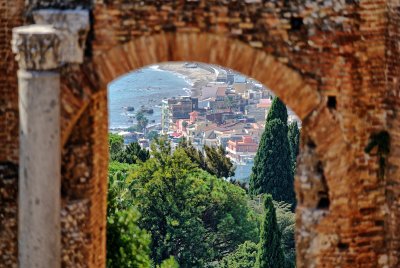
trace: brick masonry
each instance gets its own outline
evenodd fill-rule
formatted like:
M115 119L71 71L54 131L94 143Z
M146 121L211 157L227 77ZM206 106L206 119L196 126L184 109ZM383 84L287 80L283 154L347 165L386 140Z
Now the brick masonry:
M47 0L43 1L0 0L0 71L0 142L0 267L11 267L16 264L17 248L16 228L17 218L18 125L16 67L10 49L11 29L16 26L31 23L30 11L39 8L87 8L91 10L92 22L84 64L64 66L62 70L62 141L63 145L62 184L63 267L102 267L105 260L105 218L107 167L107 83L128 71L154 63L176 60L190 60L223 65L253 77L267 85L291 107L303 120L302 142L296 179L296 190L298 199L297 220L297 267L398 267L400 254L400 206L399 169L400 159L399 140L400 126L397 114L399 103L399 48L400 4L395 0L315 0L235 1L213 0L138 1L118 0L69 1ZM364 150L372 134L386 130L391 138L390 154L384 157L383 176L380 155L376 149L366 154Z

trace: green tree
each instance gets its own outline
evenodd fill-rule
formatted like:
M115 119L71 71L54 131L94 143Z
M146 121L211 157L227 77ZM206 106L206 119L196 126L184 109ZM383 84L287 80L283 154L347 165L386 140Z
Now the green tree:
M288 116L287 113L287 109L284 103L277 97L275 97L272 102L271 107L268 113L266 121L267 123L275 119L280 119L281 121L287 125Z
M237 249L233 252L226 256L220 261L218 263L217 268L254 268L255 266L257 255L258 249L258 245L255 243L251 241L247 241L240 245L239 245Z
M117 268L126 267L150 267L150 258L149 254L150 250L150 236L146 231L139 228L137 224L140 217L139 212L133 208L130 209L119 211L107 217L107 267L113 267Z
M226 156L226 152L222 146L216 147L204 146L204 153L196 149L191 143L184 139L180 142L179 147L183 149L189 158L200 168L219 178L226 178L234 176L235 172L235 168L233 164L230 159Z
M298 155L299 151L300 131L299 129L296 121L295 121L291 123L288 128L288 137L292 162L293 170L295 170L296 164L296 159Z
M116 160L123 150L124 142L124 141L123 137L117 134L109 133L109 138L108 136L109 144L109 150L110 158L112 161Z
M191 161L197 165L200 169L207 170L207 166L205 158L203 152L200 151L195 148L191 142L186 140L187 139L182 139L179 144L179 148L182 148L185 152ZM211 174L212 174L209 170L208 172Z
M151 151L152 157L138 168L130 177L132 193L139 202L138 206L142 215L140 226L150 232L152 236L152 258L156 264L173 255L181 267L202 267L215 260L219 259L235 250L237 246L247 240L257 241L258 227L256 217L248 205L248 199L244 190L225 181L219 179L196 167L182 148L177 148L173 153L169 143L162 139L154 142Z
M120 166L122 170L118 170L118 165L113 164L113 169L110 173L109 180L108 202L107 209L107 267L113 268L128 267L150 267L151 263L150 258L150 236L148 232L138 227L138 222L140 214L134 205L134 201L126 184L126 173L128 169L126 165Z
M175 258L171 256L171 257L163 261L159 267L157 264L157 268L179 268L179 264L178 263L175 259Z
M146 127L148 123L148 119L146 117L143 112L139 111L138 113L137 111L136 117L137 123L140 130L144 132L146 131Z
M231 112L232 110L232 108L235 107L234 97L232 96L226 96L224 99L224 103L225 107L229 109Z
M122 152L118 155L116 160L122 163L134 164L138 162L138 161L145 162L150 156L149 152L146 150L141 148L138 142L132 142L125 148L123 152Z
M110 158L112 161L116 161L121 163L134 164L138 162L139 161L143 162L147 160L148 159L150 155L148 151L144 149L143 150L137 142L130 143L125 149L123 146L123 140L122 138L122 143L120 137L121 136L115 135L118 137L112 137L112 139L110 139Z
M284 251L286 268L295 267L296 256L295 243L295 214L291 210L291 205L283 202L273 202L276 209L276 214L277 222L280 231L282 235L281 238L281 243L283 251Z
M214 147L204 146L205 153L206 155L206 159L207 171L212 174L218 177L219 178L227 178L235 175L235 168L232 163L230 159L226 156L226 152L222 146L216 147Z
M158 138L159 137L159 133L158 132L153 130L154 131L150 131L147 135L147 138L151 141L152 141Z
M113 161L109 163L109 169L108 167L109 175L111 177L116 175L117 173L124 177L123 178L123 179L137 166L125 163L121 163L117 161Z
M267 123L263 134L260 143L255 159L250 180L250 194L255 195L266 193L271 194L274 200L286 202L295 206L294 180L291 160L290 155L290 150L287 135L287 126L279 119L274 119Z
M284 253L281 244L281 233L278 226L276 216L275 208L273 204L273 200L271 195L267 195L264 202L265 210L265 216L261 226L259 247L256 264L256 267L263 268L285 268L285 262Z
M295 214L291 210L291 204L286 203L282 202L273 201L276 212L277 223L280 231L282 235L281 240L282 249L284 250L285 258L286 263L288 268L295 267L296 252L295 249ZM253 210L261 219L264 218L264 214L265 210L263 202L261 202L262 198L261 194L250 201L250 206Z

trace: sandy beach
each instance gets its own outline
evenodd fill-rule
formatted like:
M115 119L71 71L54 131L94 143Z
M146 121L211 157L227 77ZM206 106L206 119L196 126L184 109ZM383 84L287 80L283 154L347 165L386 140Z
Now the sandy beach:
M191 96L194 97L199 97L201 87L205 85L209 82L216 80L218 70L213 68L208 65L204 65L198 62L198 68L189 68L185 67L185 62L171 62L167 63L163 63L158 65L159 69L168 71L173 72L180 75L186 79L192 85L192 89Z

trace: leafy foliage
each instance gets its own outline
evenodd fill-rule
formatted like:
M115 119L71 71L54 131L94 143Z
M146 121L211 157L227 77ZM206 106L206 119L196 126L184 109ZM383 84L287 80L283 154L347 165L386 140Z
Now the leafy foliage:
M295 267L296 254L295 245L295 214L291 210L291 205L283 202L273 202L276 209L276 213L277 223L281 232L281 245L283 250L285 254L285 259L286 267Z
M187 139L182 139L179 144L179 148L183 149L192 162L196 164L200 169L207 170L207 165L204 154L200 151L195 148L191 142L186 140Z
M247 241L240 245L239 245L237 249L233 252L226 256L218 263L217 267L220 268L254 268L255 266L257 255L258 249L258 245L255 243L251 241Z
M282 235L281 238L281 244L284 251L285 257L286 267L295 267L296 252L295 247L295 214L291 210L291 205L287 203L280 201L282 202L273 201L276 213L277 224ZM254 212L262 218L264 217L265 213L265 207L262 201L262 194L253 198L250 202L250 206Z
M126 184L126 172L115 170L110 174L109 185L107 213L107 267L150 267L150 236L145 230L138 228L138 222L140 214L134 205L134 203Z
M139 162L137 161L145 162L150 156L149 152L146 150L141 148L139 144L136 142L132 142L118 155L117 160L118 161L124 163L133 164Z
M299 129L296 121L295 121L291 123L288 128L288 137L290 149L290 153L292 161L293 170L295 170L296 164L296 159L298 155L299 151L300 131Z
M107 267L162 267L166 268L215 266L220 267L270 267L264 257L275 258L273 267L294 267L295 252L294 241L294 214L291 210L294 198L290 191L293 187L292 159L290 137L294 137L280 119L272 119L267 125L260 144L260 148L257 154L250 185L253 195L268 192L289 203L277 202L271 208L266 197L265 208L250 202L243 187L218 178L234 176L234 169L223 148L204 147L204 153L199 151L189 142L183 141L173 152L170 144L164 137L156 139L152 144L151 155L136 143L131 144L124 150L122 137L112 134L109 139L111 159L116 160L110 163L107 227ZM261 236L258 229L263 220ZM261 239L259 246L255 244Z
M141 127L137 124L135 124L131 126L126 129L126 131L131 132L140 132L142 131Z
M234 176L235 172L235 168L233 164L230 159L226 156L226 152L222 146L216 148L207 146L204 146L204 153L196 149L191 143L186 140L182 140L178 146L183 149L192 162L197 164L198 167L219 178L226 178Z
M151 131L147 134L147 138L151 141L152 141L158 138L159 137L159 133L156 131L153 130Z
M140 225L152 234L152 257L156 264L173 255L182 267L201 267L230 253L235 250L237 246L247 240L256 241L258 232L256 218L248 206L247 197L244 190L225 181L220 180L204 171L197 168L182 148L178 148L172 153L170 144L166 140L160 139L152 144L152 157L144 163L132 174L130 187L135 198L140 201L139 209L142 214Z
M267 195L264 202L265 210L265 217L261 225L260 240L258 254L256 263L256 267L263 268L285 268L285 262L284 253L281 246L281 233L277 224L275 208L273 204L273 200L271 195Z
M235 172L234 171L235 169L232 163L229 158L226 157L226 152L222 146L215 148L207 146L203 146L207 157L206 158L207 169L206 169L209 173L214 175L218 177L219 178L227 178L233 176L234 176Z
M142 111L138 111L140 112L137 112L136 116L137 124L138 128L142 131L145 132L147 124L148 124L148 120Z
M263 134L260 143L255 159L250 180L250 194L257 195L263 193L267 193L271 194L275 201L283 201L290 204L295 205L294 180L288 140L287 135L287 126L279 119L274 119L267 123Z
M151 156L147 150L141 148L137 142L130 143L125 149L124 146L124 142L123 137L119 136L120 135L109 133L109 137L110 159L117 162L130 164L134 164L140 161L143 162L147 160Z
M275 97L272 102L271 107L268 113L266 121L267 123L275 119L280 119L283 123L287 124L288 117L287 113L287 109L284 103L277 97Z
M127 210L119 211L114 214L107 217L107 267L150 267L149 247L150 243L150 236L146 231L139 228L137 224L140 217L139 213L136 209L132 208Z
M171 256L171 257L165 260L161 263L162 264L158 266L158 265L155 267L164 268L179 268L179 264L178 263L175 259L175 258Z
M111 176L115 176L116 173L120 173L120 174L125 177L137 166L126 163L122 163L115 161L113 161L109 163L109 175Z
M110 133L108 138L109 142L109 150L110 158L112 161L116 160L118 154L122 151L123 151L124 140L122 136L116 134Z

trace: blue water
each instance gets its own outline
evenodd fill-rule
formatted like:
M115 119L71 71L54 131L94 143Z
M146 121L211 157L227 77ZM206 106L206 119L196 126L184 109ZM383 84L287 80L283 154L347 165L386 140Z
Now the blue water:
M190 95L191 84L181 76L168 71L161 70L156 67L149 67L124 75L110 83L108 89L109 121L109 129L122 128L128 128L137 122L131 117L139 110L142 105L153 109L154 113L150 115L146 115L149 120L150 124L154 124L150 121L155 120L155 123L161 123L161 108L157 105L161 104L162 99L166 98ZM128 113L124 107L133 106L136 110Z

